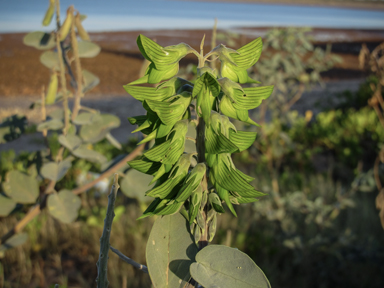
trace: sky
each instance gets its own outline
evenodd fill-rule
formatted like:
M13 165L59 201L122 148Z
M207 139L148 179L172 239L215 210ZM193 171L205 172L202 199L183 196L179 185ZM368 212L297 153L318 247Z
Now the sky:
M364 10L341 8L269 4L204 2L159 0L61 0L61 8L63 16L67 7L72 4L82 14L89 16L83 24L88 31L107 31L169 29L187 29L212 28L215 17L219 20L219 28L249 27L298 26L304 26L332 28L384 29L384 11ZM42 19L48 6L49 0L0 0L0 33L19 32L26 32L38 30L52 30L54 26L46 28L41 25Z

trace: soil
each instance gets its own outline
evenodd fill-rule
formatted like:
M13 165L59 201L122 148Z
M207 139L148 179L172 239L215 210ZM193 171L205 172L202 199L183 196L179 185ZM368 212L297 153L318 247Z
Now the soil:
M165 46L185 42L197 49L203 35L207 35L205 42L209 48L211 40L211 30L158 30L154 31L139 31L91 33L91 39L102 47L101 53L97 57L89 59L82 59L82 67L92 72L100 78L100 84L91 91L89 95L126 95L122 85L137 79L143 60L135 41L140 32L157 41L160 45ZM49 70L40 63L39 58L42 52L31 47L25 46L22 41L25 34L21 33L13 34L0 34L0 102L2 97L17 97L24 96L37 98L41 92L42 86L48 84L49 78ZM325 46L328 42L333 44L333 52L342 57L344 61L332 70L324 74L325 80L353 79L363 77L364 73L359 69L357 56L362 43L367 43L371 49L384 40L384 31L378 30L315 29L312 33L316 40L316 45ZM263 36L268 28L238 28L232 30L242 34L238 44L243 45L256 37ZM185 65L193 61L193 55L182 60L181 65Z

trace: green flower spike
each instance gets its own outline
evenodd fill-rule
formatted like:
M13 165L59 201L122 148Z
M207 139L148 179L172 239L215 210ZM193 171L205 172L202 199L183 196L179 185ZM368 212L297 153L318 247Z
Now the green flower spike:
M167 79L171 78L177 74L179 70L179 61L189 53L197 53L195 50L185 43L181 43L177 45L163 47L158 44L152 40L143 35L139 35L137 39L137 43L140 51L147 60L151 62L144 76L139 79L128 84L129 85L141 84L146 83L155 84Z
M252 79L248 75L247 70L255 64L258 60L260 56L262 49L262 42L261 38L257 38L257 39L251 42L237 50L238 51L225 47L224 45L220 45L211 51L213 55L218 55L221 62L221 76L226 77L233 81L241 84L250 83L261 83Z

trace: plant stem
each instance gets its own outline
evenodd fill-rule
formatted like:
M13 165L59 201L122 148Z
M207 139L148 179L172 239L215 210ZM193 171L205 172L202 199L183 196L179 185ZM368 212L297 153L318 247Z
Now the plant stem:
M215 20L212 32L211 46L211 50L213 50L216 46L217 30L217 18L215 18ZM216 69L216 58L212 58L210 65L212 69Z
M56 34L56 45L59 61L60 74L60 78L61 90L63 94L63 98L64 120L64 124L63 133L64 137L67 134L69 126L69 115L68 98L67 91L65 74L65 70L63 60L63 52L59 37L57 33ZM59 32L60 26L60 5L59 1L57 1L56 8L57 29Z
M96 280L98 288L104 288L108 287L109 282L107 278L107 272L108 256L110 245L110 236L112 227L112 223L115 216L114 208L117 192L119 188L118 179L118 174L114 174L114 182L112 186L111 191L108 197L108 203L106 215L104 222L104 226L102 235L100 239L100 248L99 259L97 263L98 271L98 276Z
M42 88L41 97L41 120L43 123L46 119L46 114L45 97L45 87L43 84ZM47 137L47 133L48 133L47 129L45 129L42 131L43 139L44 137L44 142L48 150L50 157L51 159L51 153L48 140Z
M144 272L144 273L148 273L148 269L145 265L141 264L140 264L136 262L130 258L121 253L119 250L111 246L110 245L110 250L116 254L122 260L127 263Z
M78 114L79 110L81 106L80 105L81 97L83 97L82 86L82 73L80 59L78 51L78 44L76 35L75 30L75 21L72 21L71 34L71 40L73 53L75 61L76 81L77 83L76 87L76 91L73 110L72 115L72 121L75 121L74 120Z
M196 130L196 150L198 154L198 163L206 163L205 154L205 122L203 117L199 117L199 111L197 111L197 116L198 124ZM204 247L208 245L208 230L206 210L204 207L202 214L205 221L205 227L204 232L201 236L199 242L199 250L203 249ZM200 49L200 53L198 69L204 67L205 58L204 60L203 50L205 34L201 42ZM206 193L208 185L207 182L208 181L206 172L201 183L204 193Z

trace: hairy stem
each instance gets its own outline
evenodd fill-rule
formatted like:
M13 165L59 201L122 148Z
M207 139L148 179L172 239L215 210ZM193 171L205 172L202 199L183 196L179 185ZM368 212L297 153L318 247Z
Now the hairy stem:
M197 135L196 138L196 150L198 154L198 163L206 163L205 154L205 122L203 117L199 117L199 111L197 111L197 116L198 124L196 130ZM201 236L199 242L199 251L208 245L208 230L206 210L205 207L202 212L205 224L204 232ZM199 68L204 67L205 60L203 54L203 50L205 35L202 40L200 47ZM207 172L204 176L201 183L204 191L206 191L208 186L207 182Z
M100 248L99 259L97 263L98 271L98 276L96 280L98 288L104 288L108 287L109 282L107 278L107 272L108 256L110 245L110 236L112 227L112 223L115 216L114 209L117 192L119 188L118 179L118 174L115 174L114 178L114 182L112 186L111 191L108 197L108 203L106 215L104 222L104 226L102 235L100 239Z
M78 114L79 110L81 106L80 105L81 98L83 95L82 88L83 90L82 83L82 73L80 59L78 51L78 43L75 31L75 21L72 21L71 34L71 40L73 53L75 61L76 81L77 85L76 86L76 91L73 110L72 117L72 121L75 121L74 120Z

